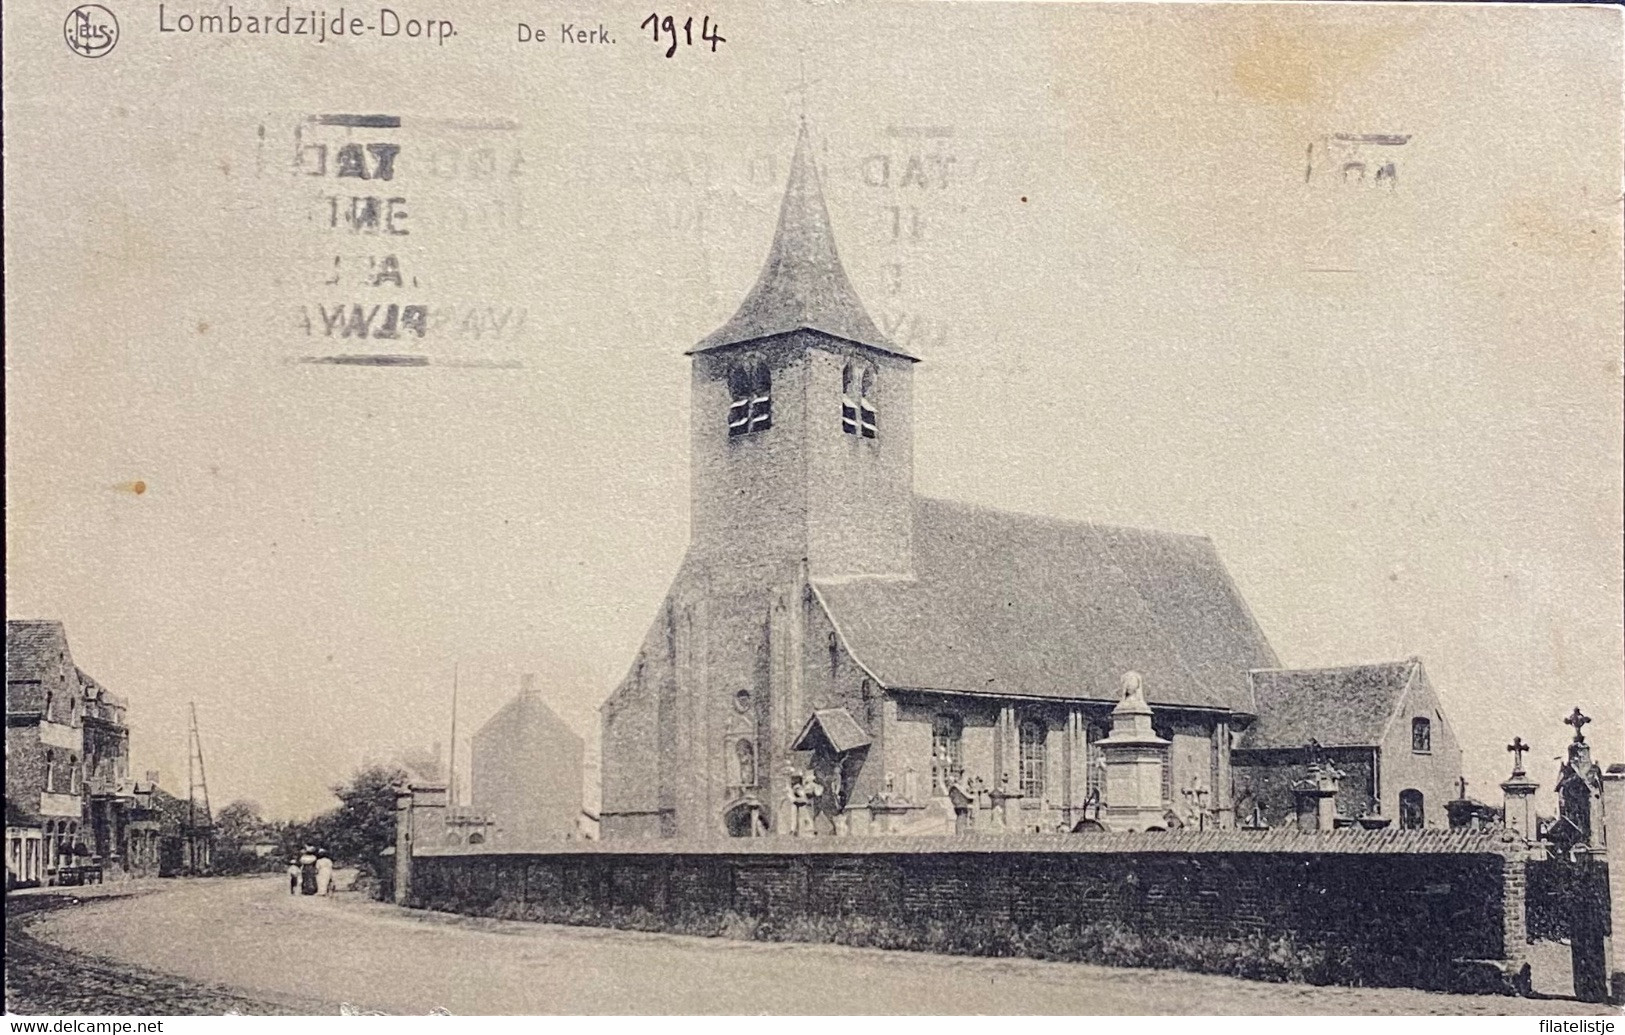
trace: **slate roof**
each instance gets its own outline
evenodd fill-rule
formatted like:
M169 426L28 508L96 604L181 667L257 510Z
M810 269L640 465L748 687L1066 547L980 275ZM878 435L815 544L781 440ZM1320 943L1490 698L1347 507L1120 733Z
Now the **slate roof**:
M67 650L65 631L62 622L51 620L6 620L6 675L8 680L41 680L56 675L61 657Z
M1309 670L1274 669L1250 673L1260 718L1247 732L1240 746L1244 749L1301 748L1312 738L1324 747L1368 746L1377 745L1406 688L1421 670L1421 662L1414 658L1403 661Z
M805 125L799 134L775 235L766 262L755 284L733 317L690 350L691 354L806 328L864 344L905 358L914 359L879 332L851 284L841 264Z
M1005 512L917 496L914 521L915 578L865 577L814 580L814 588L852 655L886 687L1115 702L1124 671L1140 671L1150 704L1255 713L1248 670L1275 667L1279 663L1226 572L1211 541L1201 537L1113 527Z
M872 743L869 736L845 708L815 710L792 745L791 751L812 750L816 746L811 738L815 730L819 731L837 754L843 754Z

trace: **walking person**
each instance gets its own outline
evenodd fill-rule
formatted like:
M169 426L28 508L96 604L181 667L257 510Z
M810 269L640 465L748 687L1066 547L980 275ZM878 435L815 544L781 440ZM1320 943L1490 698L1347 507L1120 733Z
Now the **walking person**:
M288 862L286 872L289 878L289 894L293 895L298 893L301 875L301 868L297 857L291 857Z
M299 858L300 880L300 890L303 895L315 895L317 891L316 868L317 857L313 846L306 846Z
M333 862L326 849L319 849L317 853L316 865L316 872L317 894L324 897L331 895L333 880Z

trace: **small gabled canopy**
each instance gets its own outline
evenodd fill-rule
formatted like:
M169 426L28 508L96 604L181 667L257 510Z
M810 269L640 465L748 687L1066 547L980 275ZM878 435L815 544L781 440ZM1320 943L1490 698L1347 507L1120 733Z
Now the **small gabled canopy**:
M796 751L815 750L820 737L830 745L836 754L844 754L869 745L872 740L845 708L815 710L790 748Z
M689 351L689 355L803 329L815 330L911 360L911 356L889 341L877 328L851 284L840 261L805 125L801 127L773 242L758 280L732 318Z

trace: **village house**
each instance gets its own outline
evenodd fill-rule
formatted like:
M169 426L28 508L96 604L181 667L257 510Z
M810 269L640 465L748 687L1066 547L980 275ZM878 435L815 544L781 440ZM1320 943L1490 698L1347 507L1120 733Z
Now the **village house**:
M1359 751L1371 771L1347 809L1400 811L1419 792L1426 823L1444 823L1440 788L1459 775L1459 754L1418 662L1398 663L1407 674L1379 724L1367 714L1379 701L1347 702L1315 675L1285 672L1208 538L998 511L914 494L913 356L880 333L842 269L806 130L801 131L767 264L736 314L691 350L691 542L669 592L628 671L602 708L602 835L607 838L1078 830L1112 825L1103 751L1115 708L1132 699L1127 721L1147 728L1122 750L1155 767L1161 802L1135 823L1228 827L1236 824L1236 764L1245 759L1249 807L1287 816L1308 741ZM1434 751L1400 750L1412 707L1432 724Z
M471 808L493 825L502 846L513 847L577 838L582 811L584 746L581 738L548 706L535 686L534 675L523 675L519 694L496 712L472 738Z
M135 789L129 777L129 735L124 702L74 664L62 623L55 621L7 621L6 745L7 857L8 884L70 883L128 873L138 856L132 852L130 820L136 807Z

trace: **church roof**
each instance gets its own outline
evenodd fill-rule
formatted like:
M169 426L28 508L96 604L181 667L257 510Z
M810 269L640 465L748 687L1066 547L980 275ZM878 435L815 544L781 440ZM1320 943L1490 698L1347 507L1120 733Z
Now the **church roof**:
M1302 748L1312 739L1324 747L1377 746L1407 687L1422 667L1416 658L1401 661L1307 670L1270 669L1251 673L1259 720L1249 729L1240 747L1247 749Z
M1015 514L935 499L915 498L915 578L863 577L814 580L814 587L851 654L885 687L1076 700L1115 701L1124 672L1141 672L1147 699L1154 705L1255 712L1247 671L1279 664L1207 538Z
M796 145L775 235L766 262L755 284L733 317L689 351L693 354L801 329L812 329L912 359L879 331L850 283L839 258L805 124Z

